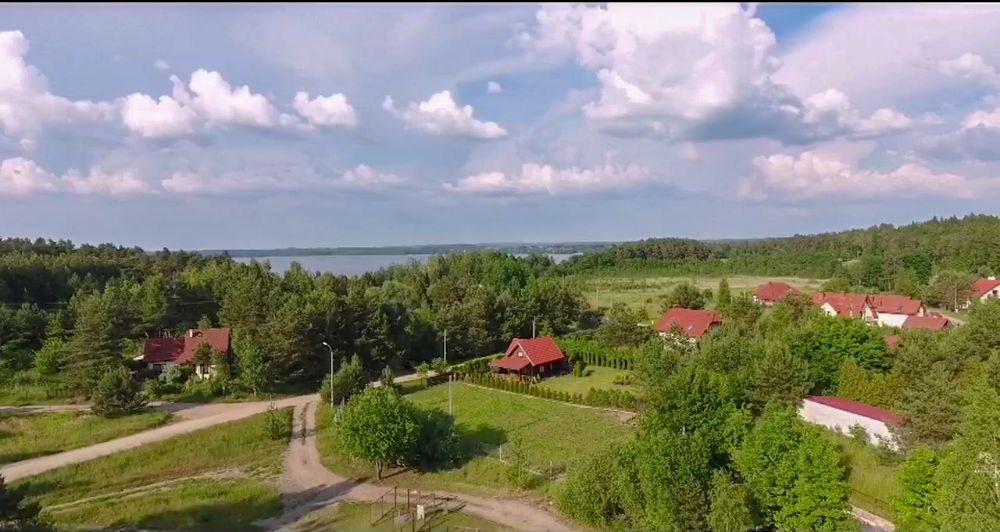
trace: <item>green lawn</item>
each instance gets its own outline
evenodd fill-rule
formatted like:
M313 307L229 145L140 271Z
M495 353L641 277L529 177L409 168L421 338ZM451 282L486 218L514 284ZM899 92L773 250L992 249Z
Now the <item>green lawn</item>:
M56 469L15 483L28 486L29 495L44 507L141 488L154 484L202 476L216 472L231 473L236 472L256 478L268 478L280 472L287 441L270 440L265 433L263 414L247 419L229 423L93 460ZM196 489L180 492L191 494L191 500L176 503L196 505ZM284 412L291 423L291 408Z
M370 505L366 503L350 502L343 502L336 505L332 505L312 514L292 525L291 530L297 532L322 532L332 530L359 531L379 531L394 532L400 529L398 525L394 527L390 520L384 520L374 526L370 526ZM438 515L432 518L432 524L431 530L477 530L483 532L496 532L510 530L494 522L459 512Z
M170 418L169 414L161 412L148 412L108 419L92 414L79 412L54 413L10 416L0 417L0 464L6 464L38 456L52 454L117 438L165 424Z
M267 482L250 479L228 480L199 479L179 482L162 488L121 496L115 495L96 501L54 509L46 513L58 526L89 530L127 528L162 530L211 531L233 531L253 529L252 522L281 513L282 505L278 491Z
M584 277L585 295L589 306L593 308L607 308L616 303L624 303L629 306L645 309L648 319L653 320L660 316L662 300L660 296L666 295L678 284L686 281L702 289L711 289L714 294L722 277L718 276L692 277L660 276L654 274L627 274ZM743 291L752 291L765 282L772 281L785 282L802 290L811 291L818 289L826 279L811 279L791 277L750 276L739 275L726 277L734 295ZM714 301L709 301L709 307L713 307Z
M613 384L614 377L619 374L632 374L632 371L620 370L590 365L586 369L587 375L583 377L577 377L571 374L545 379L541 382L540 386L569 393L586 395L591 388L625 390L637 395L641 389L638 385L623 385Z
M898 478L900 466L880 464L877 449L836 432L826 430L822 432L840 448L848 469L848 482L851 489L851 503L886 518L892 519L892 502L903 492Z
M487 495L509 494L513 489L506 478L507 466L498 460L500 446L505 446L509 455L508 443L515 434L521 439L523 450L530 467L540 472L555 472L547 476L554 479L569 463L611 443L623 441L631 435L633 428L608 412L571 406L541 399L456 383L453 388L454 411L458 427L467 445L479 449L476 456L458 468L430 473L402 472L384 481L388 485L396 485L427 489L449 489ZM369 480L374 474L372 468L345 457L339 452L329 407L324 407L320 412L318 443L324 462L331 470L350 477ZM448 409L448 385L440 385L407 396L421 407ZM537 489L547 491L551 484L545 477L539 477Z

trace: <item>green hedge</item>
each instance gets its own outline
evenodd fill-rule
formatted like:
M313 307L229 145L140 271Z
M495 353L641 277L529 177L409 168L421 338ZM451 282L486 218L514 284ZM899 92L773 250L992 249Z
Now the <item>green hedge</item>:
M464 379L468 383L506 391L565 402L591 406L606 407L636 411L639 402L634 395L626 391L591 388L586 395L569 393L531 384L527 382L495 377L488 374L465 374Z
M555 340L564 353L573 361L582 360L588 365L607 367L620 370L633 370L638 353L636 348L607 346L595 339L583 335L571 337L564 336Z

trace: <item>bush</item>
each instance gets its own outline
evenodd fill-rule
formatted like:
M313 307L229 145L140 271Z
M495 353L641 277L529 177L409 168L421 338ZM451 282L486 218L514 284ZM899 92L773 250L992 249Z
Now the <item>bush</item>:
M355 355L351 359L349 363L343 364L334 375L324 378L320 393L324 400L337 404L347 400L352 396L364 389L366 384L362 365L359 357Z
M92 398L92 411L106 417L136 412L145 408L147 403L140 390L139 384L132 379L128 369L120 366L109 370L99 379Z
M865 445L869 444L869 436L867 431L864 427L859 424L853 424L849 429L849 433L852 438L858 442Z
M442 357L436 357L430 362L430 366L432 370L439 374L445 372L447 369L448 365Z
M142 383L142 392L148 399L159 399L164 393L162 384L160 380L155 378L153 379L148 379Z
M274 441L286 440L291 437L292 429L292 424L291 413L286 410L277 410L275 403L271 402L265 414L264 428L266 437Z
M573 366L573 375L577 377L583 377L585 372L586 364L583 360L577 360Z
M635 380L634 374L628 373L620 373L616 374L612 381L613 384L618 385L629 385L634 384Z

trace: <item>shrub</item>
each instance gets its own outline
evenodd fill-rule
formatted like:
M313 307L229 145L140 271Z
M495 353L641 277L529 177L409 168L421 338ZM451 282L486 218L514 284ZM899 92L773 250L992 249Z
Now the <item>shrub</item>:
M108 370L100 379L96 385L92 399L92 411L106 417L140 411L146 407L146 400L141 393L139 384L131 378L129 371L124 367L119 366Z
M849 433L852 438L858 442L865 445L869 444L869 436L867 430L861 425L856 423L849 428Z
M291 414L287 411L283 411L277 410L274 402L271 402L265 414L265 421L264 425L266 438L277 441L290 439L292 430L291 423L292 423Z
M164 394L163 385L160 380L155 378L153 379L148 379L143 382L142 389L144 396L150 399L159 399Z
M630 385L634 383L635 379L634 374L628 373L619 373L614 376L612 382L616 385Z
M363 370L360 359L356 354L351 359L349 363L343 364L333 376L327 376L323 382L320 393L325 401L330 401L335 404L348 400L352 396L364 389L366 384Z
M433 358L430 364L431 369L437 373L442 373L447 370L448 365L442 357Z
M586 362L582 360L577 360L573 366L573 375L577 377L583 377L586 366Z

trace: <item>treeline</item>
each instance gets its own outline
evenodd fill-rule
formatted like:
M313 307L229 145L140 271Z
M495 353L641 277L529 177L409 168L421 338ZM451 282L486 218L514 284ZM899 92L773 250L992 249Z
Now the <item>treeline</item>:
M842 278L854 285L881 290L891 290L899 283L927 284L935 273L946 270L983 274L1000 271L1000 248L994 244L1000 236L1000 218L986 215L971 215L961 218L934 219L899 227L888 224L840 232L744 241L704 242L682 239L652 239L618 245L607 250L573 257L560 267L568 273L651 271L680 275L732 275L736 274Z
M441 355L443 332L448 331L449 361L500 351L515 336L529 336L533 322L540 333L562 334L575 329L585 310L582 292L574 280L555 275L553 261L543 256L519 258L497 252L435 256L423 264L413 263L355 277L310 273L295 265L280 276L259 263L240 264L227 257L208 258L188 253L155 252L109 246L75 246L67 242L9 240L0 242L0 375L32 373L84 396L94 387L96 369L123 364L139 355L143 338L179 334L189 327L231 326L238 355L234 372L240 373L240 350L255 354L254 388L260 388L260 352L266 359L267 381L273 385L316 385L329 366L327 341L340 361L357 355L367 373L375 375L386 366L405 370Z

